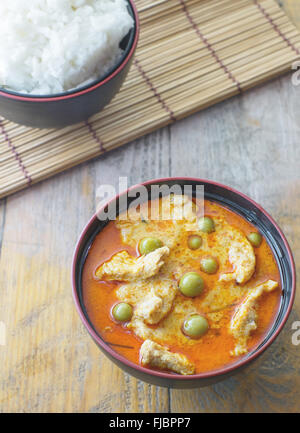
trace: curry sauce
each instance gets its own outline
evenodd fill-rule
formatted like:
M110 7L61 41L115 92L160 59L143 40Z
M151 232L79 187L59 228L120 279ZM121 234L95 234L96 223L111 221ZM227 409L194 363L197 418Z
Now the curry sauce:
M253 258L255 265L247 281L238 284L234 276L227 281L222 281L222 276L235 275L236 266L230 258L230 247L235 243L241 246L241 251L245 251L250 245L246 238L249 234L257 231L254 226L237 214L214 202L204 200L204 214L215 221L216 229L211 234L202 233L192 220L187 223L174 225L173 221L161 221L141 220L130 222L117 220L109 222L95 238L86 258L82 276L83 298L87 313L97 333L119 353L129 360L137 364L141 363L140 350L145 340L160 345L172 354L180 354L194 367L193 372L200 373L215 370L236 362L260 344L271 327L278 311L281 297L280 276L276 261L268 244L264 238L259 247L253 249ZM140 240L149 235L159 237L169 254L162 256L157 273L144 279L139 274L130 281L114 280L114 274L109 278L97 278L97 274L106 264L114 265L113 258L122 258L122 252L126 251L130 257L141 261L138 245ZM249 319L245 326L250 324L253 328L246 340L246 352L241 354L236 350L237 344L236 335L229 331L233 318L245 303L249 295L258 287L269 281L273 281L274 290L262 292L255 302L255 320ZM137 312L141 303L151 290L163 298L161 286L166 290L175 290L169 301L173 304L157 324L142 318ZM205 317L209 325L207 332L198 339L190 338L182 332L182 321L196 311ZM190 298L184 295L177 287L182 274L193 271L200 275L205 283L200 295ZM130 322L122 323L115 320L111 312L113 307L122 300L133 305L134 316ZM215 257L218 263L218 270L211 274L204 272L200 265L201 259L207 256ZM204 242L199 249L192 250L187 246L190 235L200 235ZM158 364L153 363L152 368L156 368Z

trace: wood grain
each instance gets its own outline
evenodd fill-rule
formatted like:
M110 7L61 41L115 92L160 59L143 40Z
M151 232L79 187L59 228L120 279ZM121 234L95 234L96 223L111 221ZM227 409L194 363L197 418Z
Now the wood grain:
M300 4L298 0L276 0L280 6L282 6L285 11L297 27L300 28Z
M109 153L98 159L83 165L8 198L0 204L0 318L7 326L7 346L0 346L0 411L21 412L177 412L298 412L300 396L300 347L291 344L291 323L300 319L300 295L298 291L291 318L278 339L266 353L243 373L214 386L192 391L169 390L147 385L128 376L106 359L91 340L81 324L72 302L70 282L71 255L78 235L95 209L97 201L97 187L104 183L117 185L119 176L127 176L130 184L161 176L194 176L212 179L232 186L251 196L265 207L281 225L293 249L298 273L300 269L300 149L299 144L300 124L299 87L293 87L288 76L202 112ZM300 25L298 1L281 2Z

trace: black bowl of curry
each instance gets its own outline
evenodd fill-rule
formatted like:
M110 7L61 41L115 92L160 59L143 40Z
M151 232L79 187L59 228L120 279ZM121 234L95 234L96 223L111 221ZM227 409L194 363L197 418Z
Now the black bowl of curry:
M90 335L102 351L123 370L142 380L155 385L179 388L194 388L216 383L239 371L259 356L276 338L289 316L295 295L295 266L290 248L282 232L271 216L255 202L240 192L212 181L190 178L168 178L153 180L133 187L103 206L92 218L83 231L77 244L73 260L72 276L73 294L77 310ZM142 189L147 198L137 204ZM115 210L115 218L111 218L110 206Z

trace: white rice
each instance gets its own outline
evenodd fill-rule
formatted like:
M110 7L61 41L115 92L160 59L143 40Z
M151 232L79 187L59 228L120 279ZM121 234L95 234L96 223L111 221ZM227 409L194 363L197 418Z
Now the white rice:
M122 52L118 44L133 26L133 20L128 11L126 0L0 0L0 86L22 93L42 95L64 92L101 77L111 69L119 60Z

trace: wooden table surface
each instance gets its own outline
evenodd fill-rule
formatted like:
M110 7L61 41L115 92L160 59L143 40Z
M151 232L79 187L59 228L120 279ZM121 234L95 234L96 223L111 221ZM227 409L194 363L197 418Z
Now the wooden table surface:
M127 176L130 184L157 177L172 176L192 176L212 179L234 187L251 196L269 211L283 229L293 250L298 272L300 259L300 88L291 84L291 76L286 76L191 117L125 146L98 159L68 171L0 202L0 321L6 325L6 345L0 345L0 411L21 412L221 412L298 412L300 408L300 347L292 344L292 323L300 318L300 293L297 294L291 317L280 336L261 358L244 372L214 386L190 391L164 389L148 385L125 374L102 355L85 331L75 310L71 295L70 276L71 257L78 235L95 210L97 186L104 183L116 185L119 176ZM300 2L296 0L279 1L300 28Z

